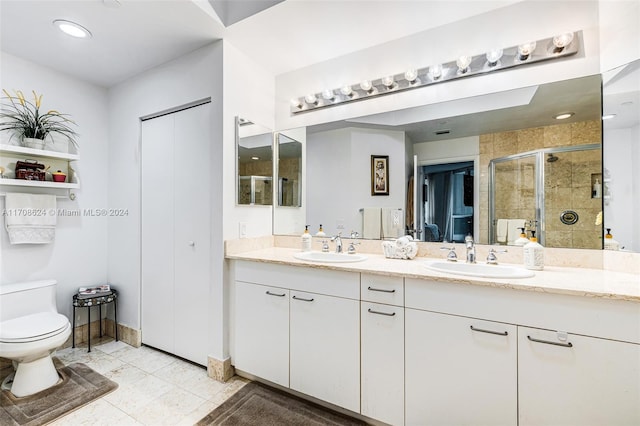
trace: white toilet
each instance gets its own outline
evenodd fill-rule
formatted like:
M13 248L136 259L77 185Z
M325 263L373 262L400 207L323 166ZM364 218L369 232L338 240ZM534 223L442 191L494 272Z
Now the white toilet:
M56 280L44 280L4 285L0 285L0 357L12 360L15 370L15 376L9 376L2 384L2 389L9 389L17 397L28 396L48 388L58 383L59 377L52 360L51 355L58 347L65 343L71 332L71 326L67 317L58 313L56 305Z

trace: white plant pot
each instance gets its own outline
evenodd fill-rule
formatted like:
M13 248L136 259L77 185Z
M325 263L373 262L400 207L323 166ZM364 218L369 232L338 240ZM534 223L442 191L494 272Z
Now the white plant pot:
M36 149L44 149L45 143L46 142L42 139L30 138L23 138L23 143L25 147Z

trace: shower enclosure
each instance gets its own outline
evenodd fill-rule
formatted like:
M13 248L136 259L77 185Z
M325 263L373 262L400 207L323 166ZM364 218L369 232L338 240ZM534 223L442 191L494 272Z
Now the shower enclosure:
M512 244L519 234L516 225L524 224L529 237L534 230L540 243L548 247L560 247L602 249L602 224L596 224L597 215L602 211L602 196L606 194L606 184L602 178L602 156L600 143L574 146L542 149L491 160L489 164L489 244ZM593 190L601 184L604 190Z

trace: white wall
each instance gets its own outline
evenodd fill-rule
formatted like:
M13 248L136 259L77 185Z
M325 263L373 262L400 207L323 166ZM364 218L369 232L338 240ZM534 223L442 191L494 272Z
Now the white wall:
M222 148L222 43L215 42L191 53L141 74L109 89L109 115L110 143L108 155L109 165L109 205L114 208L127 208L130 213L128 217L111 219L109 225L109 250L108 275L111 282L120 289L118 321L135 329L140 328L140 149L140 118L211 96L211 119L212 147L211 166L213 170L211 194L202 194L211 197L214 214L212 218L212 279L210 295L198 295L209 298L212 305L222 299L222 267L223 251L222 228L222 183L223 179ZM168 164L165 166L189 172L189 164ZM213 329L209 336L211 354L217 349ZM212 317L211 328L222 327L222 321L215 322Z
M640 2L636 0L600 0L599 5L600 45L600 68L602 72L610 70L638 59L640 59Z
M1 88L22 90L28 98L32 89L43 95L42 108L53 109L70 114L77 124L80 159L74 166L81 178L81 187L74 191L77 195L76 200L58 200L57 207L66 211L82 212L86 209L97 209L108 208L107 191L109 176L107 164L108 142L108 124L107 93L106 89L72 78L45 67L2 52L1 57ZM37 245L10 245L3 221L0 233L0 284L29 280L54 278L58 281L57 294L58 311L72 319L71 299L78 287L104 284L107 279L107 241L108 221L106 217L92 217L88 215L58 217L55 242L51 244ZM0 197L0 207L4 209L4 197ZM13 190L2 186L1 192L8 192ZM2 131L3 141L9 135ZM26 191L15 188L14 192Z
M406 202L405 159L405 132L351 128L307 134L307 183L306 188L308 195L307 223L312 234L316 232L319 224L323 224L323 228L328 235L334 235L338 232L348 235L352 230L360 232L362 222L360 208L371 207L405 208ZM371 155L389 155L389 196L371 196ZM297 231L302 234L303 228Z
M606 148L603 155L603 168L610 181L605 183L612 198L604 200L605 207L604 228L610 228L615 240L619 242L622 248L636 252L640 251L640 224L638 220L638 213L640 206L640 171L638 166L640 162L640 125L632 128L609 130L605 127L604 138L606 142Z
M276 128L292 128L439 102L599 73L598 3L591 1L556 1L552 2L529 0L451 24L436 28L278 76L276 80ZM411 66L418 68L434 63L451 61L462 54L480 54L492 46L508 47L527 41L545 38L569 30L583 30L583 52L565 60L547 62L507 71L448 82L392 95L291 116L289 111L291 99L313 92L340 87L346 83L353 84L365 78L374 78L402 72Z

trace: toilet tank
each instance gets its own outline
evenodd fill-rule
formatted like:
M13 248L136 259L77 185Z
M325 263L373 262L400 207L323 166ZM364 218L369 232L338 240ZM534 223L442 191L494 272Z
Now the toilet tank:
M0 321L5 321L14 318L40 312L57 312L56 301L56 280L41 280L0 285Z

